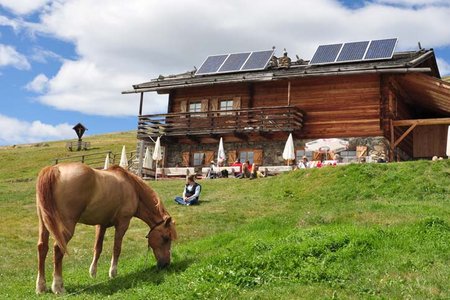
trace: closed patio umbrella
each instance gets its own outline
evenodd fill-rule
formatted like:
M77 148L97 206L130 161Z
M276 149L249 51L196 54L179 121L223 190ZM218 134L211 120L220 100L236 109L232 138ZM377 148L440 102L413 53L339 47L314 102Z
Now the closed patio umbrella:
M221 136L218 149L217 162L218 166L220 162L224 162L226 157L225 154L224 146L223 145L223 140Z
M348 141L336 138L331 138L329 139L319 139L309 142L305 144L305 150L308 151L312 151L325 153L328 155L329 152L338 152L346 150L348 147Z
M287 161L287 165L289 165L291 160L292 161L295 160L295 151L293 139L292 134L290 133L285 145L284 150L282 155L283 159Z
M152 157L153 160L156 161L155 176L155 180L157 180L157 173L158 163L161 159L162 161L162 155L160 141L160 137L158 137L156 141L154 151Z
M122 149L121 157L119 165L120 166L123 168L127 168L128 166L128 160L126 154L126 149L125 144Z
M104 168L104 170L108 169L110 165L110 156L108 152L105 159Z
M148 147L147 146L146 150L143 163L143 167L149 169L153 168L152 167L152 165L153 159L152 161L152 156Z

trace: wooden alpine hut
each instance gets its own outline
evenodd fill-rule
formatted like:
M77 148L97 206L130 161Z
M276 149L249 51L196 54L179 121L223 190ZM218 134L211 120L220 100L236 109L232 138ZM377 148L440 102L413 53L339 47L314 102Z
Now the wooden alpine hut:
M133 89L122 93L140 93L140 104L138 120L138 131L140 163L146 147L160 135L164 152L163 167L202 167L216 159L219 140L223 138L227 162L231 163L238 158L267 166L284 164L281 154L288 135L293 134L297 159L305 154L310 160L319 159L320 153L307 153L304 148L306 142L321 138L339 138L349 141L349 148L339 154L346 161L357 160L360 156L375 157L384 157L388 160L405 160L445 156L447 129L450 122L450 83L441 80L433 49L420 49L416 51L395 52L397 39L378 40L320 45L311 60L291 60L285 51L281 57L276 57L274 50L256 51L209 56L198 69L176 75L162 76L143 83L133 85ZM143 115L144 94L149 92L168 95L168 109L162 114Z

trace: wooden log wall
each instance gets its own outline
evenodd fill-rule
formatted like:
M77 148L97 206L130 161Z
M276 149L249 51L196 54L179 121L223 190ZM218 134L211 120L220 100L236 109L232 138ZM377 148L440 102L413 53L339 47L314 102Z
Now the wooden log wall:
M250 88L248 84L232 84L228 85L222 85L199 87L191 88L179 89L173 97L174 99L168 111L171 113L174 112L181 112L181 104L184 100L189 106L189 102L196 102L201 101L207 99L210 101L213 99L224 100L232 100L237 97L240 97L241 101L240 108L248 108L250 100Z
M291 80L290 97L290 103L300 108L305 113L304 126L300 134L302 138L358 137L381 136L382 132L380 125L380 80L378 75L358 75L356 76L339 76L315 78L307 78L299 80ZM276 82L255 84L254 106L267 106L287 104L288 98L288 81L278 81Z
M380 119L380 110L381 96L379 75L353 75L351 76L335 76L315 78L305 78L291 81L290 94L290 104L298 107L305 113L304 128L296 133L298 138L311 139L315 138L346 137L360 137L383 136ZM241 108L287 105L288 101L288 81L274 81L249 84L233 84L181 89L174 94L169 112L182 112L180 104L192 101L201 101L205 99L217 99L222 100L240 97L241 101ZM280 136L281 140L286 137Z

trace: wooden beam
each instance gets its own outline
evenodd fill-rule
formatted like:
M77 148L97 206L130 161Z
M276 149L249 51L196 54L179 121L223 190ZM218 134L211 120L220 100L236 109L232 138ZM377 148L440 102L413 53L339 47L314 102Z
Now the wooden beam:
M142 91L140 94L140 101L139 112L139 116L143 115L142 114L143 108L143 102L144 94Z
M416 126L427 125L450 125L450 118L434 118L432 119L420 119L400 120L393 120L393 123L392 121L394 127L405 126L418 125Z
M413 124L395 141L393 146L394 148L397 147L400 142L417 126L417 124Z
M290 106L290 102L292 101L290 101L291 95L291 81L288 81L288 90L287 101L287 105Z
M389 161L392 162L393 162L394 158L394 154L395 146L394 148L395 138L395 133L393 124L393 120L391 119L389 119L390 131L390 144Z

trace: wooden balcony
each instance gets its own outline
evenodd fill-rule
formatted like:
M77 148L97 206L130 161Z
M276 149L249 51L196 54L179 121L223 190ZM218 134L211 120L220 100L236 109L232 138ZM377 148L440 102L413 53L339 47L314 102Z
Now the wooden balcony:
M278 106L276 107L266 107L220 111L213 111L189 113L177 113L146 115L139 116L138 131L138 138L144 138L150 136L154 137L164 135L169 137L214 135L235 133L240 134L280 132L290 132L302 129L303 115L297 107L289 106Z

